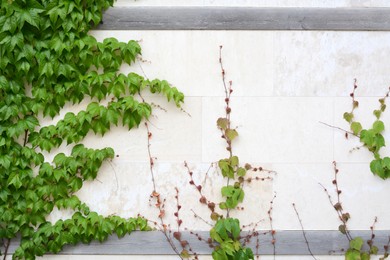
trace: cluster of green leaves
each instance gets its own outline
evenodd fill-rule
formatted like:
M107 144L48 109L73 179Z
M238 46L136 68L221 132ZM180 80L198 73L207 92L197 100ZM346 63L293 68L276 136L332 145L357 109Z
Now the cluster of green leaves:
M210 231L210 237L215 241L219 243L212 253L213 259L235 260L238 259L254 259L253 253L251 249L243 247L240 242L240 234L241 230L239 220L232 218L227 218L218 220L215 225Z
M345 112L343 116L345 120L349 123L351 130L355 136L359 137L361 143L373 154L374 160L371 161L370 166L371 172L376 175L383 179L390 178L390 157L381 157L380 152L381 148L385 146L385 140L382 134L385 129L384 123L380 119L381 115L386 109L385 99L388 97L388 93L384 98L379 99L380 106L379 109L372 111L376 119L370 128L364 129L361 123L355 120L354 111L359 106L359 102L354 99L354 91L351 95L353 99L352 102L352 112ZM356 84L355 87L356 90Z
M353 239L349 242L349 247L345 254L345 259L348 260L370 260L372 254L376 255L378 253L378 249L375 245L370 245L369 251L365 251L363 248L364 241L361 237L357 237ZM388 258L385 255L384 258L380 258L383 259Z
M132 64L141 52L139 44L135 40L124 43L112 38L99 42L87 32L102 21L102 12L113 4L113 0L10 0L0 2L0 208L0 240L8 240L16 237L20 234L21 244L14 254L15 259L31 259L46 252L59 252L65 244L87 243L95 239L102 241L114 232L120 237L136 229L147 230L147 222L140 218L123 219L115 216L104 217L90 211L87 205L81 202L74 193L81 189L84 181L95 179L103 162L114 157L114 151L110 148L98 150L89 149L79 144L89 132L102 135L109 131L112 124L116 125L120 122L129 129L139 126L142 120L148 119L152 110L150 104L138 100L134 97L144 90L148 90L152 93L160 93L179 107L184 98L183 94L165 81L146 79L134 73L126 75L119 72L119 68L124 64ZM76 114L68 113L57 124L41 127L39 116L54 118L66 104L78 103L86 98L93 100L86 109ZM75 212L72 218L52 224L45 219L55 207L71 209ZM72 153L68 156L62 153L56 155L52 163L46 162L42 152L52 152L66 141L67 145L73 145ZM106 106L98 103L103 99L111 100Z
M251 249L243 246L240 240L241 227L238 219L229 217L229 211L236 208L244 199L245 194L242 185L249 166L243 167L240 166L239 157L232 155L232 141L238 136L238 132L230 127L230 120L228 116L224 118L219 118L217 121L217 127L222 132L222 136L225 140L227 144L227 149L229 152L229 157L224 159L219 160L218 165L223 177L228 179L227 184L221 188L221 193L225 200L219 204L220 209L227 211L226 218L225 216L213 213L210 217L216 222L214 226L210 231L210 238L218 244L212 253L213 259L217 260L254 259L254 255ZM234 181L234 185L229 185L230 181ZM230 109L226 110L230 113Z

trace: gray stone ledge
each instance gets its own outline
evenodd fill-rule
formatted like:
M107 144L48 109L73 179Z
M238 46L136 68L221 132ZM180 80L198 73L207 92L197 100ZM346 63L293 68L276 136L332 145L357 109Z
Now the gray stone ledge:
M282 8L236 7L114 7L109 9L105 12L102 24L98 26L98 30L325 30L348 31L390 31L390 8Z
M134 232L129 235L119 239L115 236L110 237L105 243L92 242L88 245L82 244L75 246L65 246L63 251L60 252L61 255L160 255L170 255L174 254L166 239L162 233L158 231L152 231L150 232ZM316 255L333 255L342 254L342 250L348 248L348 242L345 236L338 231L306 231L306 235L312 252ZM276 255L310 255L301 231L279 231L275 233L276 241ZM190 245L195 252L199 254L210 254L212 251L206 243L198 240L196 236L192 235L188 232L183 232L183 238L189 241ZM259 236L259 253L263 255L273 255L273 247L271 243L271 235L269 234ZM383 246L389 242L390 230L382 230L380 231L375 231L374 245L376 245L381 253L384 251ZM371 237L371 231L363 230L365 231L351 231L353 236L361 236L366 240ZM14 252L18 244L18 241L13 241L9 250L10 253ZM256 241L254 237L249 245L255 253ZM198 232L202 238L207 239L209 233L206 231ZM364 244L365 248L367 248L367 244Z

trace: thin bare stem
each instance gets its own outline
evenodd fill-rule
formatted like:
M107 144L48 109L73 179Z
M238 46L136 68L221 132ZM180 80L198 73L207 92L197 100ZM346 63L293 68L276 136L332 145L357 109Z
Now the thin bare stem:
M273 252L274 260L276 257L276 241L275 234L276 232L273 227L273 219L272 215L273 209L273 204L276 197L276 192L270 202L270 206L268 212L267 212L270 223L270 227L272 239L271 243L272 243L273 248Z
M214 225L207 221L196 213L192 208L191 210L193 213L195 218L197 218L201 220L206 224L212 227L214 226Z
M151 148L151 144L150 141L152 137L152 133L150 131L149 126L147 122L144 123L147 130L147 148L149 159L149 164L151 176L152 177L153 191L156 192L156 186L154 174L154 159L152 156L150 146Z
M190 177L190 181L189 184L194 186L198 192L200 196L200 198L199 200L201 204L205 204L208 205L209 209L213 212L214 212L214 208L209 206L211 205L209 204L214 204L214 205L216 204L207 199L203 193L203 188L201 185L197 185L194 180L193 177L193 173L190 169L187 163L188 162L184 162L184 165L187 170L188 173Z
M367 242L368 246L369 244L370 251L372 250L374 243L375 234L374 233L375 226L377 222L377 217L375 217L373 223L370 227L371 233L371 237Z
M358 137L361 137L358 135L353 133L353 132L346 130L342 128L331 125L324 122L320 122L322 121L318 122L326 126L336 129L340 130L348 134Z
M335 185L337 197L337 203L334 203L327 189L320 183L319 184L324 190L328 197L330 203L337 213L340 220L343 224L343 229L345 230L339 230L344 234L345 234L349 242L353 239L349 231L347 226L347 222L349 218L349 214L348 213L344 213L344 209L343 209L340 197L341 191L338 186L338 180L337 178L339 170L338 170L336 162L334 160L333 164L334 168L334 180L332 181L333 185Z
M180 253L173 241L173 239L171 235L171 232L165 223L163 219L165 215L164 204L165 200L161 200L160 194L157 192L156 187L156 183L154 173L154 159L155 159L152 155L150 147L151 147L151 143L150 141L152 137L152 134L150 130L147 122L145 122L145 126L147 130L147 148L149 159L150 170L152 178L153 190L151 197L151 198L156 199L156 204L154 205L158 208L159 212L159 217L160 223L162 227L161 232L163 233L171 247L174 251L180 258L180 259L184 259L183 258Z
M292 205L296 214L298 220L300 224L304 239L307 246L307 248L309 252L313 259L317 260L317 259L312 252L307 238L306 235L306 233L304 229L303 224L298 212L294 203Z

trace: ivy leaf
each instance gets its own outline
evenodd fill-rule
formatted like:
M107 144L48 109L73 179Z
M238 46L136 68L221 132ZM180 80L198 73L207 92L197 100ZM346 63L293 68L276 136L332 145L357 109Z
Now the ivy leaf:
M350 243L350 248L355 249L355 250L360 251L362 247L364 242L362 238L360 237L356 237L356 238L351 240Z
M378 254L379 249L378 248L377 246L372 246L370 249L370 254L374 254L374 255Z
M380 116L381 116L382 112L381 110L374 110L373 113L378 120L379 120Z
M69 184L69 186L74 192L80 190L83 184L82 179L78 178L74 178Z
M345 112L343 115L343 118L349 123L351 123L353 118L354 117L352 113Z
M218 128L223 129L221 130L226 130L228 126L228 119L224 118L218 118L217 123Z
M112 109L108 109L107 112L106 116L108 121L111 123L115 124L116 126L118 123L118 121L120 114L117 110Z
M24 120L27 128L29 131L33 131L35 128L35 127L39 126L39 122L36 117L32 116L27 116Z
M341 233L345 235L347 231L346 226L344 225L340 225L339 228L338 228Z
M234 167L238 166L239 162L239 158L236 156L232 156L230 159L230 164L233 168Z
M180 252L180 256L183 258L189 258L190 256L189 252L185 249L184 249Z
M238 167L237 174L237 175L242 177L246 175L246 171L245 168L240 167L239 169Z
M231 141L232 141L238 136L238 132L234 129L227 129L225 132L226 137Z
M124 112L122 120L123 120L123 125L127 125L129 129L129 130L135 127L138 127L141 121L141 118L138 113L134 112L129 109Z
M17 189L19 189L22 185L22 183L18 174L14 173L12 174L11 175L8 180L8 184L9 186L12 185Z
M349 251L348 249L345 255L345 260L361 260L361 258L360 251L353 250L349 249Z
M385 127L383 122L379 120L378 120L374 122L373 125L373 132L376 134L380 133L384 131Z
M39 9L33 8L31 8L27 10L22 12L20 16L20 24L23 24L24 22L24 21L33 26L39 29L39 21L41 20L39 14L43 12L44 11Z
M352 122L350 126L351 129L355 135L358 135L362 129L362 125L358 122Z
M370 167L371 172L377 175L383 179L387 178L386 177L385 171L382 166L382 161L381 159L377 159L372 161L371 160Z

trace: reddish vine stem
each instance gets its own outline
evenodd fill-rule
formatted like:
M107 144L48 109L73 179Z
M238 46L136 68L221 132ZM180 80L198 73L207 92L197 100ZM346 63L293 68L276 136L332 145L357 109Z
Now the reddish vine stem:
M188 162L184 162L184 165L187 170L188 174L189 174L190 178L189 184L195 187L198 192L200 196L199 202L202 204L206 204L212 213L213 212L214 212L215 207L215 203L207 199L204 195L202 189L204 188L200 185L197 185L194 180L193 177L193 173L190 169L187 163Z
M370 227L371 233L371 237L367 242L368 246L369 244L370 251L372 250L374 242L373 239L374 241L375 236L374 232L375 226L377 222L377 217L375 217L374 220L373 224Z
M273 228L273 219L272 215L273 209L273 204L276 197L276 192L270 202L270 206L267 212L270 223L270 230L272 238L271 242L273 247L273 254L275 260L276 254L276 238L275 236L276 232Z
M191 210L193 213L195 218L197 218L201 220L205 223L210 226L213 226L213 224L211 224L211 223L207 221L196 213L192 208Z
M353 104L352 109L350 113L353 114L354 110L358 107L358 101L355 100L355 90L356 90L358 86L357 85L357 80L355 77L354 82L354 86L353 90L350 94L351 99L352 97L352 102Z
M152 155L150 147L151 147L151 143L150 141L152 137L152 134L150 130L147 122L145 122L145 126L147 130L147 147L149 159L150 170L152 178L153 187L153 191L151 197L156 199L157 204L156 202L155 206L158 208L159 212L159 218L162 228L160 231L163 233L171 247L178 256L182 259L183 259L180 254L180 253L174 243L167 226L164 222L163 218L164 218L165 213L164 208L163 201L161 201L160 194L157 192L156 187L156 183L154 173L154 159Z
M175 187L176 195L175 195L177 210L175 214L175 215L177 222L177 232L180 232L180 227L182 223L182 219L181 221L179 214L181 207L180 203L179 202L179 191L177 187Z
M150 130L147 122L145 122L145 126L147 130L147 147L149 158L149 163L152 180L153 186L153 192L156 192L156 184L154 174L154 159L151 154L151 150L150 148L151 144L150 141L152 137L152 134Z
M232 87L232 81L229 81L229 87L226 83L226 76L225 69L223 64L222 55L222 50L223 46L221 45L220 45L219 54L219 61L221 70L222 82L224 87L225 93L225 105L226 103L225 112L225 118L227 121L227 129L231 129L231 125L230 116L231 112L230 101L231 93L233 92ZM222 138L226 140L227 144L227 149L229 153L229 160L233 155L231 140L225 136L225 133L221 130L222 134ZM226 210L226 218L229 218L230 210L228 207ZM229 186L230 180L230 178L227 178L227 186Z
M343 225L344 230L343 231L339 230L347 237L348 241L350 241L353 239L349 231L347 226L347 222L349 218L349 214L344 212L340 198L341 191L338 187L338 180L337 178L339 170L337 167L337 163L333 160L334 175L334 179L331 183L336 186L337 202L333 204L333 201L327 189L320 183L319 184L324 190L328 197L328 199L330 203L337 213L339 218Z
M306 232L305 232L303 224L298 212L298 210L297 210L294 202L292 205L296 214L298 220L300 224L304 239L307 246L307 248L309 252L313 259L317 260L317 259L312 252L307 238L306 236Z

